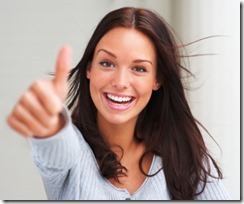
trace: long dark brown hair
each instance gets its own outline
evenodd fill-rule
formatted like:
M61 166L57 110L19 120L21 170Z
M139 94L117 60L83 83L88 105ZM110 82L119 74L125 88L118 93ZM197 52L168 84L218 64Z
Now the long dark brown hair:
M100 167L101 174L108 179L113 178L118 181L120 176L123 176L126 168L122 166L116 155L109 147L103 139L99 131L97 124L97 111L90 95L89 86L89 81L86 77L86 72L92 60L96 46L102 37L109 31L114 28L119 27L133 28L143 33L150 38L156 47L157 61L157 80L162 86L156 91L154 91L148 104L139 115L135 130L135 136L146 144L146 148L145 152L141 158L139 164L142 173L146 175L142 167L142 161L146 154L151 153L158 155L162 158L162 165L171 199L194 199L195 196L203 192L208 176L212 176L210 172L210 166L209 162L212 162L218 173L218 178L222 178L221 172L215 161L208 152L198 125L201 125L193 116L186 99L182 79L182 71L190 73L182 64L182 58L172 30L162 17L155 13L147 9L126 7L109 12L100 22L94 32L86 48L82 58L76 67L72 69L69 76L70 86L68 98L68 107L72 112L72 118L73 122L81 132L93 151ZM203 187L200 192L196 192L200 181L204 183Z

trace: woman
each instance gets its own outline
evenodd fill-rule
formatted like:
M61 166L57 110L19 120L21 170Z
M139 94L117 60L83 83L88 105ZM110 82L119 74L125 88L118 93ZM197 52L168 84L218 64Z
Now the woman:
M32 84L16 105L8 119L10 126L23 135L28 137L32 148L34 160L42 175L44 181L48 199L114 200L129 199L135 200L198 199L230 199L221 181L222 174L215 161L208 152L200 131L187 103L181 79L182 71L187 71L181 64L179 49L167 24L160 16L146 9L134 8L122 8L111 12L104 17L95 30L89 42L82 58L76 67L69 71L70 59L70 48L65 47L61 50L57 61L55 78L51 80L40 80ZM69 72L68 110L61 104L66 97L67 82L66 78Z

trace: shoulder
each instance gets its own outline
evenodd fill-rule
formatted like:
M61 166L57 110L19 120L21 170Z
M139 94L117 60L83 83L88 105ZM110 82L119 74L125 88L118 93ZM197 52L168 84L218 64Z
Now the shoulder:
M203 159L203 163L209 171L209 175L207 175L207 177L206 182L200 180L197 188L197 192L203 192L196 196L196 200L229 200L231 199L230 195L224 185L223 180L219 174L212 160L208 157L204 160Z

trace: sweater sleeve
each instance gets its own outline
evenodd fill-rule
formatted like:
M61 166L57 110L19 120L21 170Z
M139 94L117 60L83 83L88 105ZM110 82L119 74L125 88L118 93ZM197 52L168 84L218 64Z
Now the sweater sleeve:
M49 191L53 188L53 192L47 192L47 194L51 194L53 195L58 192L60 192L64 182L69 173L69 170L79 162L82 146L81 138L79 138L80 134L77 133L78 129L73 126L71 122L71 118L68 111L65 106L62 113L65 119L65 126L56 134L48 138L40 139L34 138L28 139L31 147L33 160L43 178L45 187L50 184L53 186L48 186Z
M214 177L212 177L208 176L206 185L203 192L200 195L196 196L195 200L230 200L231 198L230 194L227 191L221 179L217 179L218 176L217 171L214 166L212 162L209 159L209 162L211 173ZM201 192L201 191L203 187L203 183L201 180L198 186L197 191L197 192ZM214 178L215 177L217 178Z

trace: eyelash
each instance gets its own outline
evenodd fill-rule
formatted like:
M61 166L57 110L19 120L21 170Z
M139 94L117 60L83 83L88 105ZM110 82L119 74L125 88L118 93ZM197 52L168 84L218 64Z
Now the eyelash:
M135 67L133 68L132 69L132 70L140 73L147 72L147 70L143 67Z
M108 61L103 61L99 62L100 65L104 67L111 68L111 67L115 67L116 66L112 63ZM144 73L148 71L143 67L137 66L135 67L133 67L132 70L139 73Z
M99 64L104 67L113 67L116 66L112 63L108 61L101 61Z

